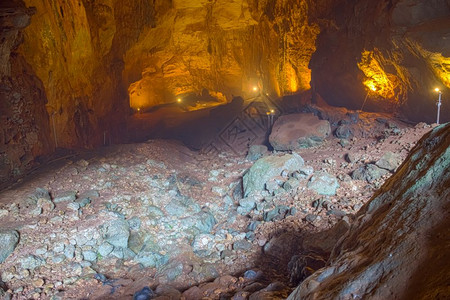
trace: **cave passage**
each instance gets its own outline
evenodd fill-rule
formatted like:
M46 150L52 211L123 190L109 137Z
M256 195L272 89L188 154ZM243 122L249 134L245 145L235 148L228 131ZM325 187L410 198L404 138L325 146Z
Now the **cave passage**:
M5 0L0 3L0 296L9 299L237 299L294 299L304 292L316 299L359 298L400 299L411 284L403 274L383 287L375 286L385 280L380 269L395 273L395 262L420 284L417 268L447 246L438 244L438 237L419 239L434 228L446 235L439 223L448 210L448 171L448 138L450 115L450 2L446 0L364 0L350 1L328 0L189 0L95 0ZM449 295L440 278L433 277L425 282L431 296ZM347 286L335 283L349 265L362 270L359 277L352 272ZM416 252L403 224L417 233L417 241L428 253ZM365 231L376 211L380 223L369 238ZM366 238L373 249L350 249L353 238L358 245ZM409 185L403 186L398 174L403 174ZM422 173L411 167L416 163L424 167ZM392 255L377 248L396 249ZM356 252L350 263L344 255ZM426 221L421 217L438 208ZM445 277L448 267L435 274ZM420 196L409 186L420 187ZM391 236L391 226L400 237ZM372 258L379 258L380 264L372 264ZM401 189L408 198L395 194ZM443 175L435 180L433 172ZM406 206L403 214L399 202Z

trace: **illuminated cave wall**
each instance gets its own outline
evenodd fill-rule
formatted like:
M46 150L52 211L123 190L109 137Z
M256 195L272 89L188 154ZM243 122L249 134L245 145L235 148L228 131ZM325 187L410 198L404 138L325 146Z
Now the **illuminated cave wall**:
M360 109L364 99L368 99L365 110L395 112L411 120L435 122L438 96L433 90L437 87L443 91L443 103L440 122L450 121L450 81L450 0L384 0L380 1L360 0L353 4L338 6L334 12L328 16L329 24L323 28L317 42L317 50L311 60L314 84L318 93L330 104Z
M36 77L32 68L16 50L22 39L21 30L29 24L33 9L27 9L22 3L15 3L5 7L3 2L0 6L0 128L0 185L12 178L23 175L25 171L33 166L34 159L38 156L50 153L55 149L49 126L49 117L45 109L47 100L42 82Z
M233 94L251 98L254 93L252 88L256 85L265 92L280 96L310 89L310 71L308 64L315 47L316 38L319 32L319 25L310 19L310 15L322 13L326 6L319 6L323 1L299 0L269 0L263 1L251 0L211 1L201 0L191 1L176 0L172 1L155 1L156 16L154 26L145 28L138 40L125 55L124 85L129 86L130 102L133 108L152 106L158 104L176 101L178 95L189 93L199 93L205 88L216 94L223 95L230 101Z
M129 111L129 105L135 109L176 101L176 96L186 93L199 93L207 88L211 94L231 100L232 95L253 96L252 86L257 85L266 92L281 96L309 89L311 73L307 65L315 48L316 37L320 31L315 17L330 9L333 0L314 1L310 0L220 0L216 1L196 0L191 1L143 0L79 0L75 1L49 0L38 1L24 0L26 6L37 9L30 25L23 30L24 41L18 50L32 67L38 78L43 82L48 100L46 108L55 126L57 147L89 147L101 144L106 134L108 140L121 136L117 131L126 127L123 123Z
M128 113L127 88L122 85L123 58L125 53L136 41L144 28L152 25L154 12L151 4L145 0L124 1L108 0L80 0L74 1L52 0L35 1L25 0L25 5L36 8L36 14L32 17L31 24L23 30L24 41L18 50L32 66L35 72L44 85L48 100L46 108L55 124L57 147L91 147L101 144L105 136L110 140L118 139L125 118Z

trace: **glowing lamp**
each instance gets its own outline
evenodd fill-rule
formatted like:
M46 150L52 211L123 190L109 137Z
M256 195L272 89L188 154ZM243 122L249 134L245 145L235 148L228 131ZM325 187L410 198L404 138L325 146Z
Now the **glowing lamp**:
M181 97L180 99L179 97L177 100L178 103L181 103L182 101Z
M376 87L372 86L371 89L372 91L376 91Z
M440 108L442 104L441 102L442 98L442 93L439 88L435 88L435 91L438 92L439 96L438 97L437 107L438 105L437 114L437 122L435 123L439 124L440 118Z
M141 109L140 108L139 106L137 109L138 113L139 113Z
M254 92L258 91L258 87L256 86L254 86L253 89L253 91L256 91Z
M271 108L270 113L274 114L272 113L275 113L275 111L276 110L272 109Z

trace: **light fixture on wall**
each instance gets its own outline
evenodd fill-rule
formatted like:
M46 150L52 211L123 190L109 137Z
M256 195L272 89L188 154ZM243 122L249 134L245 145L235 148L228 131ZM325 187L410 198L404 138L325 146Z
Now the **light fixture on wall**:
M376 92L376 90L377 90L375 86L371 86L367 93L362 105L360 111L363 111L363 108L371 91Z
M442 98L442 92L439 88L435 88L435 90L438 94L439 95L438 98L437 107L438 105L437 114L437 122L435 123L439 124L440 120L440 108L442 104L441 102Z

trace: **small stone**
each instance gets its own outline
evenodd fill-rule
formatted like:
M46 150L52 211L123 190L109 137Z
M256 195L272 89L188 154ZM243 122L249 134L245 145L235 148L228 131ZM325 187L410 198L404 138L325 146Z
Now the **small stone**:
M19 263L21 263L22 268L26 269L33 270L38 267L46 263L45 262L42 258L32 255L28 255L18 260Z
M60 253L64 251L65 245L63 242L56 242L53 247L53 251L57 253Z
M67 245L65 245L64 252L64 256L65 254L66 258L70 259L74 258L75 254L75 246L71 244Z
M368 164L366 165L361 167L352 172L352 179L357 180L365 180L370 183L372 183L383 176L388 173L388 171L384 169L380 168L374 164Z
M346 217L346 213L344 211L335 209L330 209L332 210L327 211L327 215L334 215L340 218L344 217L345 215Z
M89 164L89 162L83 159L82 159L78 161L77 160L76 164L81 167L87 167Z
M66 258L66 256L64 255L57 255L53 257L52 256L51 260L54 264L58 264L63 262Z
M350 139L354 136L352 127L346 124L343 124L338 127L335 132L336 137L342 139Z
M110 244L107 242L105 242L101 244L98 249L99 254L103 257L105 257L107 256L113 251L114 247Z
M246 159L251 161L255 161L259 159L265 155L268 151L268 150L267 146L261 145L251 145L248 151L248 155L247 153Z
M67 202L71 202L75 201L76 197L77 191L65 191L67 192L62 192L57 194L54 199L53 201L54 203Z
M149 300L155 297L156 296L154 292L148 287L144 287L143 289L135 293L133 297L133 300Z
M45 252L46 254L48 250L46 245L42 247L35 250L35 254L39 256L41 256L45 254Z
M138 217L134 217L128 220L129 228L132 230L139 230L139 229L141 225L141 221Z
M233 243L233 250L242 250L246 251L251 249L252 247L252 243L246 240L239 240Z
M305 218L307 222L313 223L318 217L317 215L311 214L307 214Z
M350 144L350 141L346 139L341 139L340 138L339 143L341 146L341 147L345 148L346 147Z
M93 251L87 250L89 251L84 251L82 252L83 258L83 259L87 261L94 262L97 260L97 254Z
M36 287L42 287L45 283L45 281L41 278L34 280L32 283L33 286Z
M244 279L248 279L252 280L257 278L257 274L258 274L256 271L252 270L247 270L244 274Z

